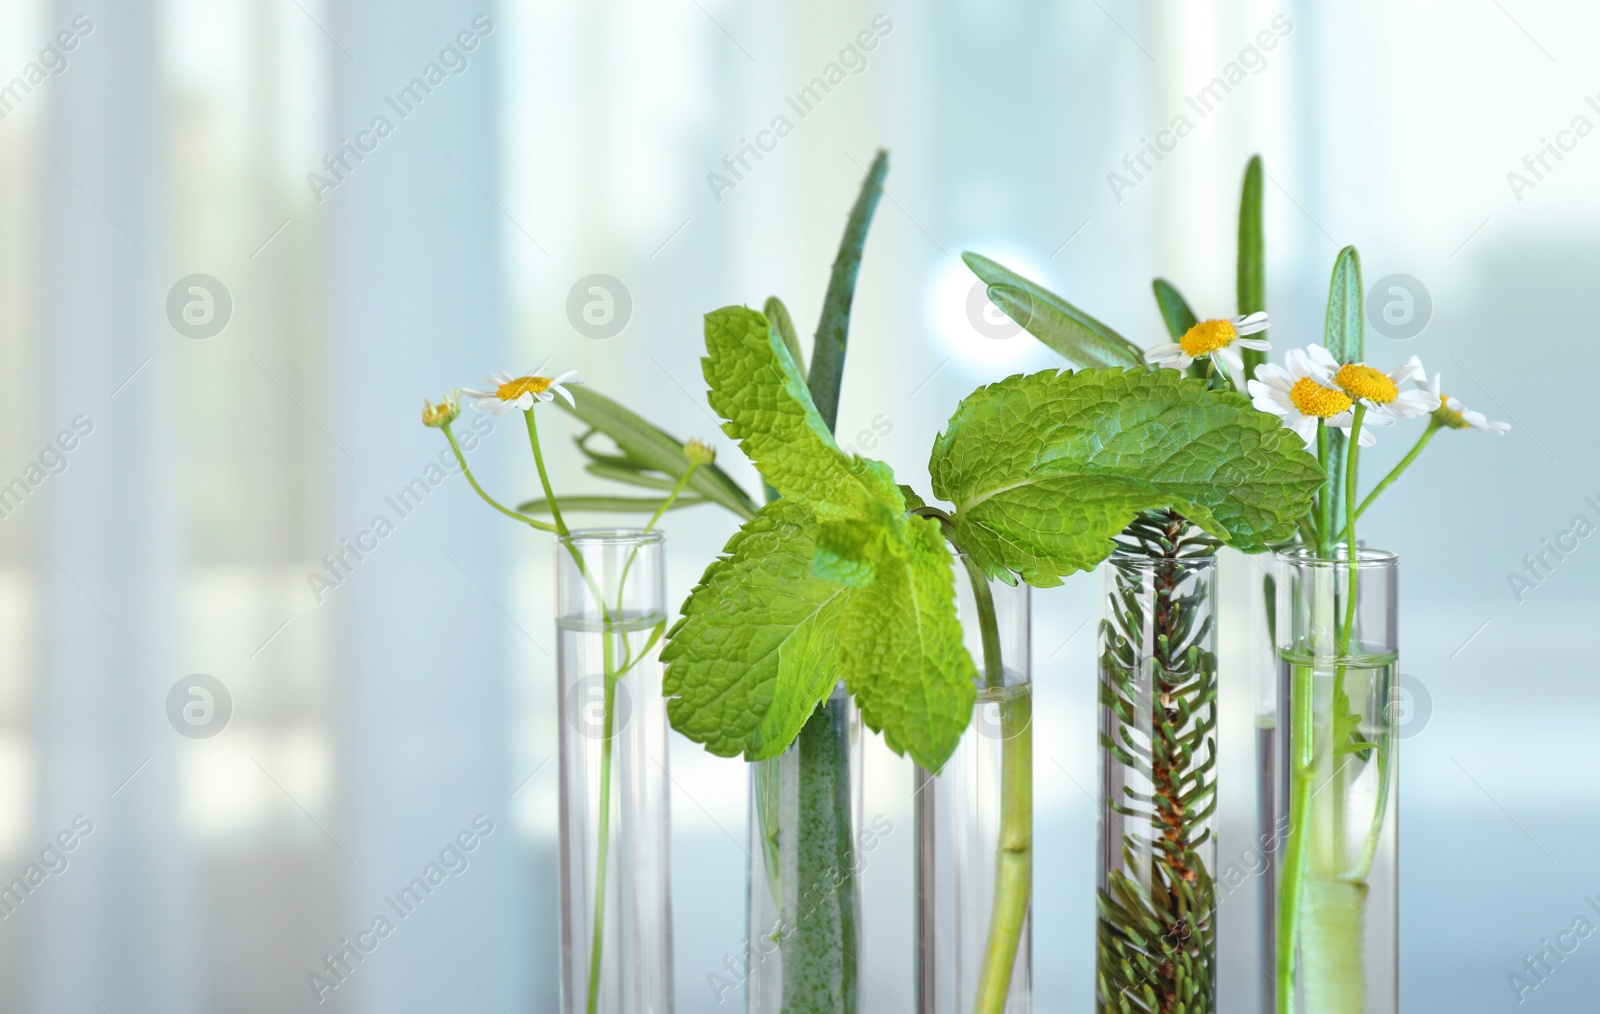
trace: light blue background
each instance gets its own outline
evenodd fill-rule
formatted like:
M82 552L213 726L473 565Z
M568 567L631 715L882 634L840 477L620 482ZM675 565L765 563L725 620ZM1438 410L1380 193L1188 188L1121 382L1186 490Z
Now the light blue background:
M1600 477L1590 435L1597 356L1589 293L1600 264L1600 138L1562 133L1580 116L1600 125L1587 49L1600 15L1583 3L1142 4L677 2L524 3L226 0L65 4L15 0L0 11L0 88L81 11L96 27L0 123L0 483L19 474L76 414L95 430L0 526L0 879L8 880L79 812L96 823L69 865L0 925L0 1011L553 1010L555 739L550 545L502 523L453 480L402 519L387 504L443 447L415 418L420 401L499 369L569 368L677 434L717 440L730 472L757 487L701 398L699 314L780 294L809 335L848 205L878 145L893 164L861 274L839 433L925 491L928 446L961 397L979 383L1060 363L1025 335L996 341L973 330L960 251L974 248L1021 267L1143 345L1163 340L1148 281L1171 278L1204 316L1231 313L1238 182L1249 154L1265 155L1272 338L1279 347L1318 340L1334 253L1357 244L1369 279L1403 272L1427 286L1433 318L1413 340L1368 336L1369 359L1388 368L1414 353L1469 405L1516 424L1510 437L1446 432L1363 526L1366 539L1403 555L1402 668L1425 686L1432 714L1402 759L1402 1009L1484 1012L1573 1009L1600 986L1600 943L1586 941L1520 1004L1506 977L1600 896L1591 729L1599 695L1591 640L1600 552L1587 538L1519 602L1506 577L1581 514L1600 525ZM1093 577L1036 596L1035 672L1039 701L1035 978L1040 1011L1089 1010L1094 838ZM706 981L743 938L744 770L677 739L673 748L678 1010L720 1010ZM867 759L866 810L893 823L868 872L867 1010L911 1009L910 769L875 744ZM478 813L496 824L471 863L319 1007L304 978ZM1253 834L1252 680L1239 627L1225 631L1223 853ZM679 601L735 526L730 515L702 506L669 518L670 596ZM229 328L207 341L180 337L164 316L172 282L197 271L222 279L235 301ZM165 719L168 690L194 671L219 677L233 696L233 721L213 740L179 738ZM595 272L622 280L634 308L626 330L604 342L577 333L565 309L573 282ZM1241 893L1223 909L1225 1010L1253 1011L1253 899ZM403 120L386 103L481 14L495 26L454 74ZM862 65L802 119L785 103L880 14L892 24ZM487 485L511 498L534 490L520 432L500 423L473 455ZM388 109L395 130L320 200L306 175ZM384 511L397 529L320 600L306 579ZM794 130L720 196L706 176L786 110ZM1182 113L1193 128L1129 190L1107 177ZM1205 116L1188 103L1266 30L1277 42ZM598 490L550 415L554 468L564 490ZM1369 483L1410 444L1393 429L1365 459ZM1569 146L1534 178L1523 162L1548 141ZM1227 593L1241 604L1247 564L1234 560Z

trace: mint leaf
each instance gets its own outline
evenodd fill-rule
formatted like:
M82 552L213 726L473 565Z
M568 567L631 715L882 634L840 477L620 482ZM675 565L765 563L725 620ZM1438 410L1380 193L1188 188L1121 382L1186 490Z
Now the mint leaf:
M1037 587L1058 584L1064 575L1093 567L1113 550L1112 540L1141 510L1173 508L1233 547L1257 552L1273 541L1289 537L1321 482L1321 472L1301 441L1271 416L1255 410L1242 394L1207 390L1204 382L1181 377L1176 371L1087 370L1014 376L978 390L963 401L935 445L930 466L935 494L956 504L956 539L990 576L1005 579L1012 570Z
M839 650L848 686L868 727L883 734L886 744L898 754L907 754L926 770L937 772L949 757L969 723L976 697L976 667L965 647L955 605L954 562L935 520L904 516L900 541L859 537L854 548L871 558L872 580L852 593L838 621Z
M766 317L745 307L727 307L705 315L705 336L708 355L702 360L710 404L727 421L723 430L736 439L769 484L783 497L800 499L812 507L819 518L863 516L873 500L899 511L904 506L888 466L841 451L813 404L805 380L780 336L771 332Z
M672 727L719 756L745 755L750 761L777 755L791 743L819 702L826 698L841 676L837 620L854 591L813 575L816 525L809 510L795 500L781 499L764 506L731 539L688 598L660 656L666 664L663 688Z

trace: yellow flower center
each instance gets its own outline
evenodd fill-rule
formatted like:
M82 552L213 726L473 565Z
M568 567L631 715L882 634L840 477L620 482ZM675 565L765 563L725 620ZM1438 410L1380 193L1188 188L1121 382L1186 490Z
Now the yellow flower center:
M1448 427L1455 429L1462 429L1469 428L1469 424L1461 413L1449 407L1449 396L1440 392L1440 406L1434 413L1438 420Z
M1336 383L1353 398L1363 399L1376 404L1386 404L1395 400L1399 393L1396 385L1385 373L1364 364L1349 364L1341 366L1334 378Z
M1198 357L1225 348L1231 344L1238 335L1231 321L1224 319L1217 319L1199 322L1192 326L1180 339L1179 344L1184 353L1192 357Z
M459 407L453 398L437 403L425 399L421 418L424 426L439 428L451 422L459 415Z
M683 448L686 458L691 462L700 466L710 465L714 462L716 454L715 448L697 439L691 438L684 443Z
M1350 409L1352 405L1352 399L1341 391L1326 387L1307 377L1301 377L1290 389L1289 396L1292 404L1304 415L1328 418L1339 414Z
M527 393L539 394L547 390L552 382L550 378L539 376L525 376L500 385L496 392L498 398L502 401L514 401Z

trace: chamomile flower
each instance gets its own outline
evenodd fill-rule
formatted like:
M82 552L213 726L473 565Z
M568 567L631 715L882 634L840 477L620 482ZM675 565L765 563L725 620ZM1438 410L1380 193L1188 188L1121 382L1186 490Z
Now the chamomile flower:
M1234 346L1268 352L1271 344L1265 339L1253 339L1244 337L1264 331L1269 327L1267 314L1263 311L1236 318L1207 320L1196 323L1176 343L1152 347L1145 355L1146 361L1162 367L1186 370L1195 360L1215 356L1239 375L1243 370L1243 361Z
M515 409L529 410L538 402L551 402L558 394L570 405L576 405L566 386L581 384L576 378L578 371L572 370L552 378L536 374L514 377L504 372L495 373L488 379L492 389L482 391L462 389L461 393L473 399L472 404L473 409L490 411L497 415L502 415Z
M1439 405L1438 395L1425 389L1400 390L1403 383L1427 376L1419 358L1415 356L1394 370L1385 373L1364 363L1339 364L1324 346L1313 345L1307 350L1312 363L1353 400L1363 401L1376 415L1387 417L1389 421L1419 417L1435 411ZM1372 418L1375 425L1387 425Z
M1468 409L1456 398L1442 393L1442 374L1435 374L1431 383L1425 380L1420 386L1439 400L1439 406L1432 414L1439 424L1454 429L1471 428L1502 436L1510 432L1511 424L1501 421L1490 421L1483 413Z
M1290 349L1284 367L1269 363L1258 366L1255 378L1248 381L1247 388L1257 409L1278 416L1310 446L1315 445L1319 422L1349 432L1353 424L1353 398L1332 381L1331 376L1314 362L1305 350ZM1364 425L1359 438L1361 446L1372 446L1376 438ZM1392 419L1381 422L1371 421L1379 425L1387 425Z

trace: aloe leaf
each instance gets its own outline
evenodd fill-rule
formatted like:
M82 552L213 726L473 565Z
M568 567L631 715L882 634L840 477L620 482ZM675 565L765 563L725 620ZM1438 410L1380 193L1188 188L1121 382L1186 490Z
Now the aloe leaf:
M965 251L963 261L987 284L990 301L1046 345L1076 365L1084 367L1128 367L1144 365L1143 350L1109 327L1038 284L979 254Z
M1337 257L1332 276L1325 327L1324 345L1336 361L1342 364L1360 362L1364 354L1364 301L1359 254L1354 247L1345 247ZM1333 518L1338 519L1344 517L1345 471L1347 456L1347 440L1342 431L1330 428L1329 474L1333 499Z
M1261 156L1255 155L1248 163L1243 183L1240 203L1237 260L1237 298L1239 316L1267 310L1266 298L1263 199L1264 168ZM1266 361L1266 353L1256 350L1242 349L1246 378L1253 377L1256 367ZM1265 339L1267 333L1263 331L1256 336Z
M882 192L882 183L888 172L888 152L880 149L873 161L850 213L832 270L821 317L814 339L811 369L807 376L801 358L795 357L802 374L806 375L813 402L830 432L835 427L854 291L869 227Z
M1346 246L1338 255L1333 272L1327 309L1324 344L1335 360L1343 364L1361 362L1364 354L1364 301L1359 253L1353 246Z

